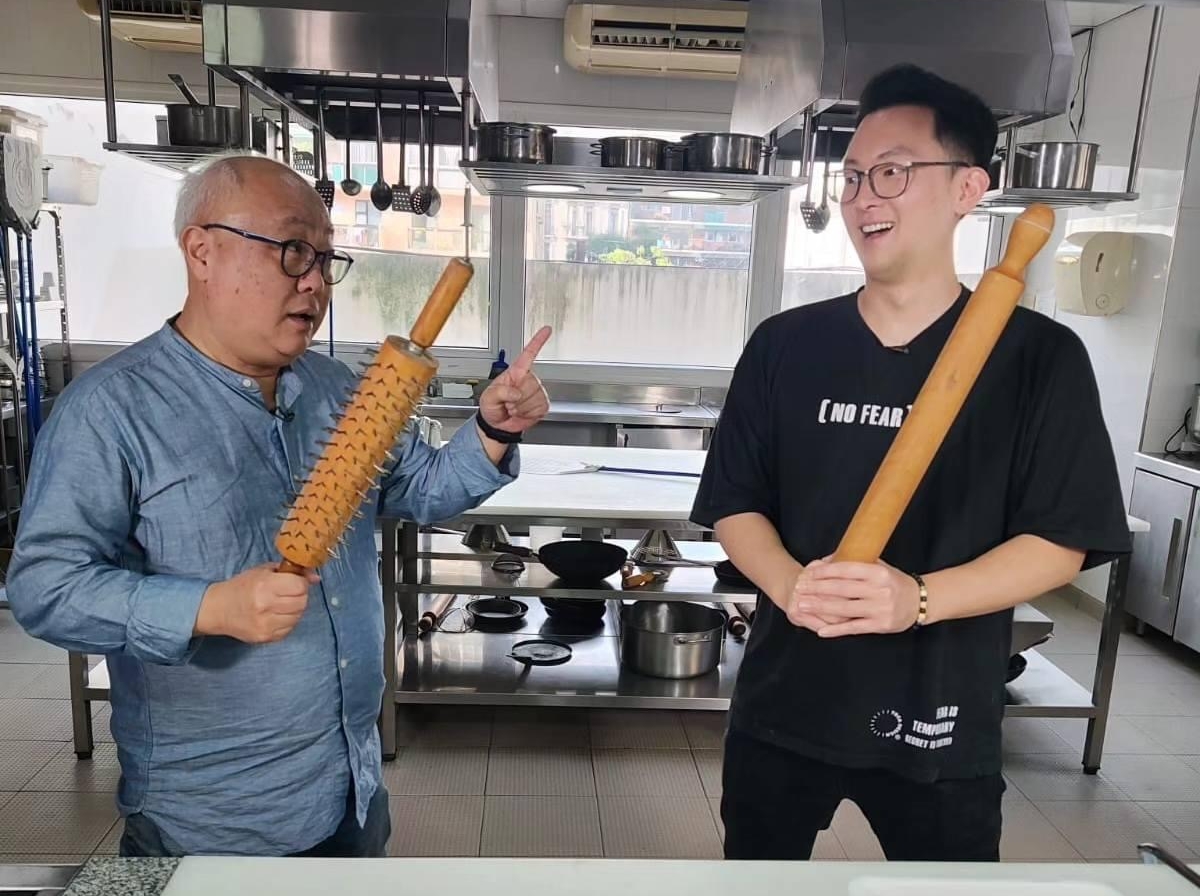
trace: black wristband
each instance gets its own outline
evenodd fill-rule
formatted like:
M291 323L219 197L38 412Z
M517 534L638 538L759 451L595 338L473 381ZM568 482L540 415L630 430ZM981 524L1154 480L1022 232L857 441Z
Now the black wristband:
M478 426L485 436L493 441L503 444L515 444L522 442L522 434L498 429L485 421L481 414L477 413L475 419Z

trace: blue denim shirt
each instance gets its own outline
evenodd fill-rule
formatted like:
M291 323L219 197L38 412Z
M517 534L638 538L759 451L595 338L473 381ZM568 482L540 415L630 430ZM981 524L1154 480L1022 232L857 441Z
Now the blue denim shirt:
M282 373L277 386L278 415L268 411L256 382L219 365L197 351L170 326L87 371L64 392L38 439L6 593L18 621L32 634L69 650L107 655L112 683L112 728L123 772L117 801L122 814L141 812L160 829L169 848L190 854L285 854L310 848L333 833L344 815L350 785L354 786L360 825L381 778L377 717L383 695L383 617L374 532L379 515L426 522L449 518L480 503L518 473L515 449L497 469L486 456L474 427L464 427L439 451L407 432L394 466L384 478L379 498L349 530L340 556L324 566L297 628L277 644L250 645L225 637L192 637L198 607L207 585L279 557L273 543L295 485L355 377L344 364L311 351Z

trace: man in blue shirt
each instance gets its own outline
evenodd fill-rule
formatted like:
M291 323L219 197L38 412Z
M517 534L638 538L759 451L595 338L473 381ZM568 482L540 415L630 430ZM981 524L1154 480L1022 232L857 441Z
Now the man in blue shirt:
M374 534L378 515L436 522L476 506L519 473L515 442L548 411L547 395L530 368L549 331L540 331L518 361L481 396L476 424L465 426L438 451L407 431L375 501L365 503L338 556L308 578L275 572L278 521L355 378L341 362L307 350L328 308L332 285L346 275L350 257L332 249L330 216L308 183L285 166L262 158L231 157L189 176L180 189L175 226L187 268L188 291L182 312L156 333L84 373L62 396L38 440L7 589L14 615L32 634L70 650L107 655L112 683L112 728L122 770L117 804L126 820L121 854L384 855L390 828L376 723L383 695L383 621Z

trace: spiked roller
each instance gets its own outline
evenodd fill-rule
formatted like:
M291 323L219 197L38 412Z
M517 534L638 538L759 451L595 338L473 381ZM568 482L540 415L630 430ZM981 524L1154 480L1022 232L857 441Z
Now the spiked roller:
M393 447L438 368L437 361L428 352L474 274L470 262L451 259L407 338L391 336L382 344L374 360L363 373L356 388L289 511L275 542L283 560L278 571L298 573L320 566L334 554L347 525L377 483Z

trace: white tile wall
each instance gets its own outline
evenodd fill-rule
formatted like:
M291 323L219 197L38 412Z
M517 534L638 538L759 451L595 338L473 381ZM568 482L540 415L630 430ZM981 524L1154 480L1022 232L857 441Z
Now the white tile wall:
M1068 213L1065 231L1122 230L1141 235L1135 258L1134 283L1128 305L1120 314L1106 318L1091 318L1054 311L1054 317L1077 332L1089 350L1127 499L1132 481L1133 455L1143 445L1160 449L1163 441L1178 426L1193 382L1200 381L1200 302L1188 301L1189 284L1200 281L1200 213L1180 215L1179 206L1190 184L1185 184L1200 75L1200 56L1194 50L1200 31L1200 10L1168 7L1165 14L1136 190L1140 193L1138 201L1113 205L1104 210L1076 209ZM1094 32L1085 121L1078 138L1101 144L1095 189L1124 191L1152 11L1147 7L1104 23ZM1104 569L1080 577L1075 585L1101 599L1107 584ZM1042 139L1075 139L1062 116L1044 124ZM1087 38L1081 35L1075 39L1077 76ZM1192 184L1191 194L1200 206L1200 184ZM1192 169L1192 180L1200 182L1200 170ZM1021 139L1039 139L1038 135L1026 132Z
M1155 430L1147 426L1143 444L1152 450L1161 450L1162 443L1179 424L1190 400L1193 385L1200 381L1200 304L1195 297L1200 280L1200 209L1185 209L1180 213L1175 235L1175 243L1162 326L1151 389L1147 420L1155 422Z

